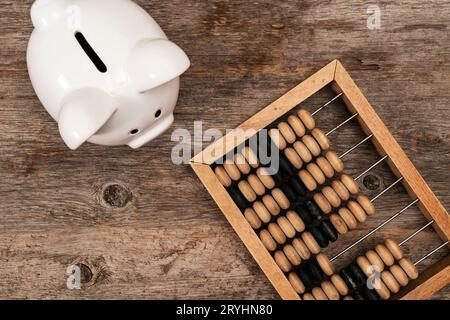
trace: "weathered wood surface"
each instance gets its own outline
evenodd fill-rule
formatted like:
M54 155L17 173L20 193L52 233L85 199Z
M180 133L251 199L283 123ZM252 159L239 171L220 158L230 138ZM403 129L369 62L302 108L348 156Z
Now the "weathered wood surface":
M197 298L279 298L188 166L176 166L170 161L172 129L153 143L136 152L124 147L114 148L86 145L76 152L69 151L58 136L57 127L36 98L27 75L25 53L31 26L28 13L32 1L1 1L0 9L0 179L0 298L124 298L128 299ZM205 128L233 128L333 59L340 59L445 206L449 208L450 105L450 4L445 1L377 1L381 8L382 30L370 31L366 25L368 3L340 1L163 1L137 1L159 22L170 38L186 50L192 61L192 68L184 75L174 128L193 129L193 121L202 120ZM330 248L331 254L384 219L409 201L399 188L398 195L389 195L377 204L380 212L365 225ZM400 240L424 223L423 217L412 209L383 232L371 238L365 245L372 245L387 235ZM414 260L440 242L430 229L410 243L406 251ZM357 173L376 160L373 149L366 147L348 157L346 161L349 173ZM340 151L355 143L362 135L356 126L349 126L332 137L336 151ZM393 180L386 168L382 167L363 181L372 195ZM66 268L75 262L82 266L83 290L67 290L66 285ZM346 116L336 108L321 114L318 120L321 127L330 128ZM331 93L323 92L306 104L310 108L323 102ZM436 294L435 298L449 298L450 287ZM364 250L356 249L348 258Z

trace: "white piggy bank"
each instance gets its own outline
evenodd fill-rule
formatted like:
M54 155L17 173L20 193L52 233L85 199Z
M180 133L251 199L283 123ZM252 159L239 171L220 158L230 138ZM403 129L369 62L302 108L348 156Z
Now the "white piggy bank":
M53 118L58 122L61 135L66 144L72 149L76 149L86 141L103 145L128 145L133 148L138 148L155 138L169 128L174 121L173 112L178 98L179 88L179 77L191 66L188 57L178 46L169 41L159 26L141 7L129 0L36 0L32 7L31 16L35 29L30 38L27 55L28 69L33 86L41 102Z

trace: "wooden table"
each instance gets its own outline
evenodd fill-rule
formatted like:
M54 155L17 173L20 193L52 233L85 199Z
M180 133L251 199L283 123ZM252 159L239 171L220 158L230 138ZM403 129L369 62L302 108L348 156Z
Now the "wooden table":
M450 99L450 4L443 1L408 0L398 4L391 1L378 1L381 11L381 30L369 30L367 26L367 5L357 1L240 1L137 1L159 22L170 38L184 49L191 58L192 68L182 77L182 87L174 127L151 144L135 152L127 147L109 148L87 144L75 152L69 151L58 135L57 126L38 101L28 78L25 55L28 38L32 30L29 13L32 1L0 0L0 7L0 129L0 299L45 298L208 299L213 298L236 299L277 299L277 295L193 173L188 165L174 165L169 158L176 142L171 141L172 130L185 128L193 133L194 121L203 121L203 128L233 128L327 63L336 58L341 60L445 206L449 207ZM412 211L349 256L353 256L387 236L402 240L425 221ZM407 198L392 196L379 203L380 214L329 250L335 252L393 213ZM418 258L439 241L428 229L408 247L406 252ZM382 168L363 180L362 187L375 194L390 182L389 172ZM361 133L351 126L332 138L337 150L343 150L357 140ZM375 159L373 154L364 149L347 159L349 170L355 173ZM66 268L75 264L81 267L82 290L68 290ZM326 128L345 116L330 110L323 113L320 125ZM450 287L434 296L442 299L450 297ZM310 108L323 102L319 96L311 100Z

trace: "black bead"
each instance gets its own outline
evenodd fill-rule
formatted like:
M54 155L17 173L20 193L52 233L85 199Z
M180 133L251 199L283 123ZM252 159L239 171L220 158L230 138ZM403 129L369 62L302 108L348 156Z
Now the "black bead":
M342 269L339 273L342 278L350 290L351 291L355 290L357 286L351 275L349 271L345 268L346 269Z
M313 216L318 220L322 219L323 215L323 213L317 205L317 204L310 200L309 200L305 202L308 209L312 216Z
M311 274L313 278L315 281L320 283L324 276L324 272L316 261L308 260L305 264L306 267Z
M370 289L366 286L363 286L362 294L367 300L376 301L380 300L380 296L378 294L374 289Z
M232 187L228 189L228 191L231 197L241 211L243 211L248 207L248 203L244 196L238 191L233 187Z
M365 275L358 265L355 263L351 263L348 267L348 269L353 279L358 287L362 286L366 286L367 277Z
M296 192L298 196L303 197L307 195L307 190L305 186L302 181L301 181L297 175L294 175L294 176L290 178L289 183L295 191Z
M309 271L308 271L304 268L300 268L296 270L296 273L299 277L301 281L302 281L306 288L312 288L313 284L313 281L312 276Z
M329 241L328 240L322 232L320 228L316 227L313 227L309 230L321 248L325 248L329 245Z
M296 169L292 166L288 159L286 158L284 154L280 153L279 156L279 163L281 171L287 176L293 176L297 173Z
M281 184L281 188L284 193L289 200L289 201L294 202L297 200L297 196L296 194L289 184Z
M320 225L322 232L327 238L329 241L334 242L337 240L339 235L337 231L332 224L328 221L322 221Z
M298 205L295 210L306 225L310 225L314 220L312 216L309 212L304 206Z
M352 295L355 301L356 300L361 301L365 300L364 296L363 296L359 290L355 290Z

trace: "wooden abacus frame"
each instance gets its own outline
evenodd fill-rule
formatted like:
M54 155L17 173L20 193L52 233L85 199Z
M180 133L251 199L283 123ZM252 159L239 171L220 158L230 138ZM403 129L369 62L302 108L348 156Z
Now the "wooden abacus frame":
M432 225L444 242L450 240L450 219L447 212L381 120L340 62L336 60L329 64L246 121L237 128L211 145L191 160L192 167L225 216L272 284L280 295L282 299L299 300L299 296L294 290L289 282L233 200L219 181L211 168L212 164L243 143L254 134L267 127L291 110L326 86L330 85L336 93L343 93L342 98L350 112L359 114L357 118L364 132L368 135L373 134L372 141L378 153L382 156L388 155L387 163L394 174L398 177L403 177L402 182L411 198L420 200L419 207L426 218L436 222ZM437 263L427 268L417 279L413 281L395 297L399 299L426 299L439 290L450 283L450 254Z

